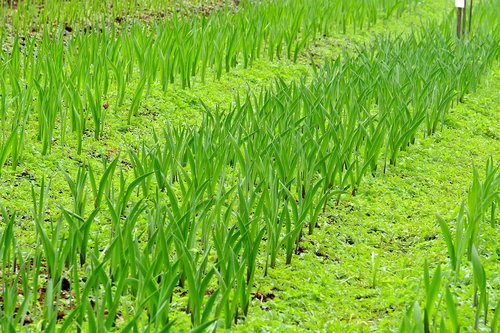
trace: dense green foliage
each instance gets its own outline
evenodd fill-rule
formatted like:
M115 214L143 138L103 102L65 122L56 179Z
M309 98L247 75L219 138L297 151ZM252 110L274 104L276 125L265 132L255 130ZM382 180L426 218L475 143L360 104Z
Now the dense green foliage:
M0 239L2 308L1 323L3 331L14 331L23 324L33 324L37 330L130 331L156 331L175 327L178 310L189 314L193 331L202 331L210 327L229 328L248 314L259 268L266 276L282 256L286 265L290 265L306 234L313 234L320 218L347 194L356 195L367 176L385 173L389 164L397 165L398 156L419 138L431 136L443 125L449 109L478 87L481 77L500 56L495 1L485 1L478 10L478 29L473 37L457 41L449 18L403 37L382 36L371 45L359 45L355 50L313 66L312 76L288 82L279 77L268 87L257 87L235 97L228 109L205 106L202 121L193 127L164 124L162 132L154 132L139 145L124 146L122 153L91 160L80 157L86 150L84 136L94 137L90 144L99 144L105 137L109 112L119 110L128 127L140 115L141 101L156 88L167 94L178 79L184 90L205 82L208 71L217 79L237 66L250 67L262 56L271 62L282 57L295 61L315 40L334 31L353 34L412 6L415 1L287 1L281 2L243 2L240 7L212 13L209 17L173 15L165 21L108 26L104 19L101 29L78 30L68 36L65 25L42 25L40 32L23 39L13 31L26 31L26 25L15 26L2 35L0 102L0 172L17 172L27 154L36 154L43 162L56 146L79 158L76 169L61 163L57 176L39 175L31 184L31 212L20 217L7 203L0 204L3 227ZM488 322L486 278L478 252L479 225L487 208L491 212L490 221L494 225L494 208L498 199L498 170L490 161L484 182L476 174L467 206L458 216L455 242L446 223L440 219L456 280L460 275L461 258L466 252L472 263L478 317L493 329L499 312ZM443 271L437 267L431 280L427 265L423 275L427 302L422 316L417 302L403 324L402 331L445 327L434 313ZM17 227L25 219L33 223L35 248L16 239ZM447 301L448 328L459 329L452 293L445 287L441 297ZM66 190L51 185L63 176ZM70 198L71 204L57 198L56 190ZM372 287L378 280L373 272Z
M447 332L459 332L464 326L460 321L459 310L452 288L461 288L463 284L473 290L472 305L475 309L475 314L473 327L477 331L481 323L485 327L489 326L492 333L496 332L500 326L500 304L494 304L494 313L490 314L489 301L498 297L496 291L487 289L488 277L482 264L479 249L480 244L479 239L484 223L489 222L492 228L496 228L496 206L500 198L500 176L499 167L494 167L494 162L490 159L486 163L485 179L481 181L478 170L474 168L473 182L468 195L468 200L463 202L455 219L454 233L444 219L438 215L438 219L448 250L450 269L442 270L441 266L437 266L431 280L428 266L425 262L424 271L424 286L425 302L423 308L416 302L407 312L401 327L401 332L425 332L434 331ZM467 274L463 274L462 267L465 254L472 267L472 287L463 281Z

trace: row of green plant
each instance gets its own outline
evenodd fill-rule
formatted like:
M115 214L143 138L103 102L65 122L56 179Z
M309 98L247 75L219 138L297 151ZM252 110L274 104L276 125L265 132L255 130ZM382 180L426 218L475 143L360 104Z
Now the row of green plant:
M63 147L76 140L77 154L82 152L83 138L88 135L99 141L105 133L110 112L120 113L129 125L134 116L138 115L142 101L157 84L161 85L166 93L169 86L178 79L184 88L190 87L195 80L205 81L207 75L212 72L217 80L223 73L240 64L247 68L259 57L267 57L271 60L282 57L296 60L301 51L315 39L335 31L346 32L351 26L355 30L374 24L384 10L390 15L405 8L415 1L375 0L333 2L324 0L306 1L288 0L243 6L238 12L219 11L209 16L184 17L176 14L168 20L157 22L151 26L135 23L120 28L103 25L100 31L76 31L68 37L63 25L54 31L45 26L40 35L10 38L7 34L0 37L0 42L9 49L0 49L0 113L5 156L12 155L12 167L16 167L23 150L26 128L36 126L42 155L48 155L55 142ZM8 132L13 137L11 145L6 137ZM392 11L388 7L400 9Z
M53 0L0 0L0 23L8 30L25 33L36 32L43 26L54 27L61 25L67 27L69 32L79 29L90 29L103 23L110 24L120 24L125 20L132 20L136 19L153 20L171 16L175 12L189 16L192 12L208 14L213 10L218 10L223 8L230 9L234 4L234 0L171 0L161 1L155 0L127 1L119 0L107 1L89 0L85 1L79 0L67 0L63 1Z
M29 219L33 220L38 242L33 250L18 244L15 237L17 217L15 212L2 207L2 219L6 225L1 236L1 273L3 306L0 319L3 331L13 331L32 320L38 329L50 332L56 330L108 331L118 328L127 331L155 331L176 326L174 311L183 311L190 315L193 331L202 331L210 326L229 327L248 313L256 274L261 268L265 274L282 261L289 265L304 233L313 233L322 213L333 200L338 202L346 192L355 195L367 173L375 174L389 163L396 165L398 154L421 135L433 134L453 102L475 87L480 77L500 53L498 38L480 34L469 40L457 41L452 30L434 24L427 31L398 39L382 38L371 47L360 48L356 55L344 54L341 60L327 61L310 81L287 83L279 79L270 87L238 97L229 110L207 108L202 123L194 128L167 128L139 149L130 149L131 170L119 166L120 156L112 160L103 159L101 168L83 163L74 174L62 170L74 205L68 206L51 203L50 179L41 179L32 186L33 209ZM39 83L37 99L62 112L60 101L47 96L43 85ZM4 134L2 151L10 152L16 149L10 142L12 134ZM44 124L54 120L39 112ZM46 79L59 82L58 73ZM22 104L23 99L16 98L13 103ZM177 304L185 301L182 310Z
M492 333L498 332L500 328L500 298L498 292L498 284L488 278L488 273L494 278L498 278L498 272L486 272L482 262L491 256L490 249L484 248L498 239L498 219L496 219L496 208L500 200L500 167L494 165L493 159L488 159L484 177L482 181L477 170L474 166L473 182L468 194L468 199L462 203L453 221L453 228L438 214L438 221L448 250L449 268L442 269L439 264L435 269L431 279L428 263L424 265L423 292L426 300L421 306L418 300L407 310L401 328L400 332L459 332L465 329L472 329L485 331L489 328ZM468 316L469 311L462 311L464 306L475 308L475 315ZM483 231L488 227L492 230L493 238L488 238ZM484 236L486 241L481 242Z
M261 6L262 2L254 0L197 0L178 0L160 1L156 0L132 1L115 0L106 2L94 0L88 1L74 0L61 2L56 0L32 1L21 0L17 1L1 0L0 4L2 11L0 15L1 22L11 26L14 32L30 33L44 27L51 29L60 25L72 29L91 29L104 23L109 25L119 23L123 20L143 19L150 20L163 20L177 15L184 16L192 16L193 12L200 15L208 16L221 9L226 14L238 8L243 8L243 11ZM338 25L346 29L345 23L355 21L355 28L371 23L379 18L386 18L394 15L398 15L410 4L414 5L417 1L411 0L398 1L392 0L375 1L370 0L342 1L332 4L322 0L318 5L318 9L323 8L326 14L338 18ZM270 5L288 11L287 6L293 6L297 9L315 10L312 1L303 1L303 6L295 7L300 1L266 1L265 6ZM343 14L345 18L335 15Z

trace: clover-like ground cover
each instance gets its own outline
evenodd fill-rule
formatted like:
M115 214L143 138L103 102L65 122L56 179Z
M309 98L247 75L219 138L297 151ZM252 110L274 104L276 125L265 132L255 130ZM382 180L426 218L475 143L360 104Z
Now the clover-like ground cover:
M434 136L422 139L402 155L397 167L389 169L386 174L367 179L358 196L347 198L339 205L326 214L314 234L303 241L301 253L293 265L272 270L269 277L258 281L258 290L250 315L237 330L244 332L314 331L343 332L397 331L401 323L403 312L417 297L425 259L433 267L447 264L447 250L436 216L438 212L448 221L453 220L471 185L473 164L483 172L488 157L492 156L496 162L500 159L500 67L498 62L485 78L480 89L466 98L464 102L451 110L441 131ZM498 231L485 225L481 242L487 259L483 262L494 294L498 298L500 283L500 237ZM474 314L471 294L464 294L459 309L468 329L472 329ZM374 273L373 254L376 261L375 287L372 282ZM492 298L493 309L496 299Z

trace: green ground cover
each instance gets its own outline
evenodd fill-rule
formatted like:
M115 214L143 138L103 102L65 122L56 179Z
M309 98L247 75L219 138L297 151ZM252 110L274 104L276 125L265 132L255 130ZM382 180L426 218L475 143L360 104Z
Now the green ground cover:
M446 265L447 250L436 217L437 212L451 222L462 201L466 198L472 179L472 164L484 171L487 156L493 156L496 161L500 158L499 125L500 73L498 63L488 76L479 91L468 96L464 102L451 110L442 131L432 137L422 139L402 155L397 167L390 169L386 174L368 178L358 196L349 198L323 219L317 232L303 241L303 252L292 266L271 271L270 277L257 282L259 291L266 301L254 300L255 305L240 331L299 331L303 330L334 332L397 331L401 322L401 313L415 300L425 259L434 266L438 264ZM491 283L490 288L496 291L498 301L499 261L499 231L486 226L481 243L487 256L486 267ZM473 318L471 309L472 295L464 295L460 309L466 313L466 328L473 329ZM375 289L372 282L374 271L372 253L377 257ZM495 305L495 297L490 303Z
M0 151L2 216L2 305L1 324L3 330L50 330L58 329L158 331L161 326L176 331L230 327L236 331L397 331L406 310L421 294L422 267L426 258L433 271L437 264L447 265L447 253L435 212L451 222L472 181L472 164L482 171L489 155L497 164L499 152L498 104L500 87L498 60L498 35L491 33L498 24L496 1L487 1L477 15L477 32L477 41L449 50L453 25L444 2L425 2L418 6L411 2L388 15L386 5L378 9L377 20L355 31L349 20L343 34L333 30L325 36L310 39L295 58L277 54L254 58L250 66L243 66L242 50L219 78L216 61L208 69L204 83L197 69L189 84L178 78L165 91L160 78L146 80L144 92L140 88L153 69L135 64L124 86L124 104L116 103L120 76L112 77L106 94L96 71L99 60L79 80L88 83L70 92L54 89L72 75L59 73L53 81L50 66L30 70L25 59L15 59L16 29L27 30L7 19L2 41L3 117ZM461 64L473 83L485 75L479 86L463 87L464 78L449 82L459 70L438 50L434 55L443 62L441 78L456 90L441 92L454 98L451 108L437 117L430 110L441 95L417 104L402 93L398 106L411 105L421 129L403 135L403 145L388 143L370 159L365 141L373 139L385 118L377 119L386 104L378 98L395 99L390 92L398 85L388 79L391 88L367 88L365 105L359 95L364 83L345 81L357 102L342 102L339 96L327 101L322 90L340 67L324 58L353 62L348 73L361 74L356 64L362 59L383 77L363 51L375 49L383 55L383 46L401 47L398 60L407 65L403 58L409 49L418 54L417 41L431 50L430 40L443 32L442 49L462 55ZM303 165L279 175L275 155L287 161L290 148L313 152L306 144L322 142L305 132L341 139L331 131L309 127L307 107L317 112L304 96L315 94L323 107L333 113L330 103L345 103L346 117L352 117L349 110L363 105L371 111L357 116L368 130L353 138L356 148L347 148L353 167L344 169L341 162L333 175L334 191L326 196L326 206L318 196L306 196L327 181L324 173L296 154ZM482 228L480 253L488 278L490 326L498 296L498 230ZM164 18L151 19L151 11L175 11L180 2L166 4L166 8L150 8L132 9L113 25L125 36L147 44L140 26L152 29ZM83 31L87 24L76 11L69 31L60 18L48 23L55 31L65 31L55 45L71 50L71 41L80 38L91 48L90 40L99 41L100 33ZM475 320L468 287L454 293L458 304L468 307L460 312L461 327L471 329ZM25 42L18 54L23 58L32 44L45 57L58 54L56 49L44 48L51 36L38 34L42 30L33 32L33 43ZM280 155L267 154L263 147L247 145L243 134L280 144ZM293 95L298 96L297 132L284 129L292 124L274 100L281 100L289 111L297 107ZM32 94L14 84L16 64L25 64L21 82L40 85ZM273 135L252 112L263 117L267 102L277 114L264 117L275 126ZM21 129L11 125L24 121L15 114L26 107L22 146L12 133ZM85 126L73 126L70 113L87 109ZM206 6L215 11L220 3L188 2L184 8ZM465 277L455 285L471 285L472 267L465 267ZM268 171L244 155L257 151ZM219 16L221 21L248 8L231 6L231 11ZM268 88L268 92L248 105L245 98ZM59 109L52 120L44 118L46 109ZM144 56L132 46L127 56L140 58ZM410 31L431 30L411 40ZM395 58L391 50L384 59L390 67ZM233 139L244 154L231 153ZM20 149L7 149L10 137ZM294 88L288 84L303 77L303 82ZM52 103L59 94L64 95L62 104ZM13 9L11 19L22 11L22 6ZM279 75L287 85L273 82ZM88 6L100 6L102 2L88 2ZM436 84L432 91L440 92L441 84ZM436 20L447 22L438 29ZM306 212L307 219L294 211Z

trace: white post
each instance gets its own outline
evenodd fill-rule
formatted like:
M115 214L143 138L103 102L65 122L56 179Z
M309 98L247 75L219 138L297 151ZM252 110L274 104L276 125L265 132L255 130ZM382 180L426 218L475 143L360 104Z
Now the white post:
M455 5L457 9L457 37L460 39L463 33L463 30L465 30L465 7L466 5L465 0L455 0ZM462 20L464 20L463 24L463 28L462 25Z

